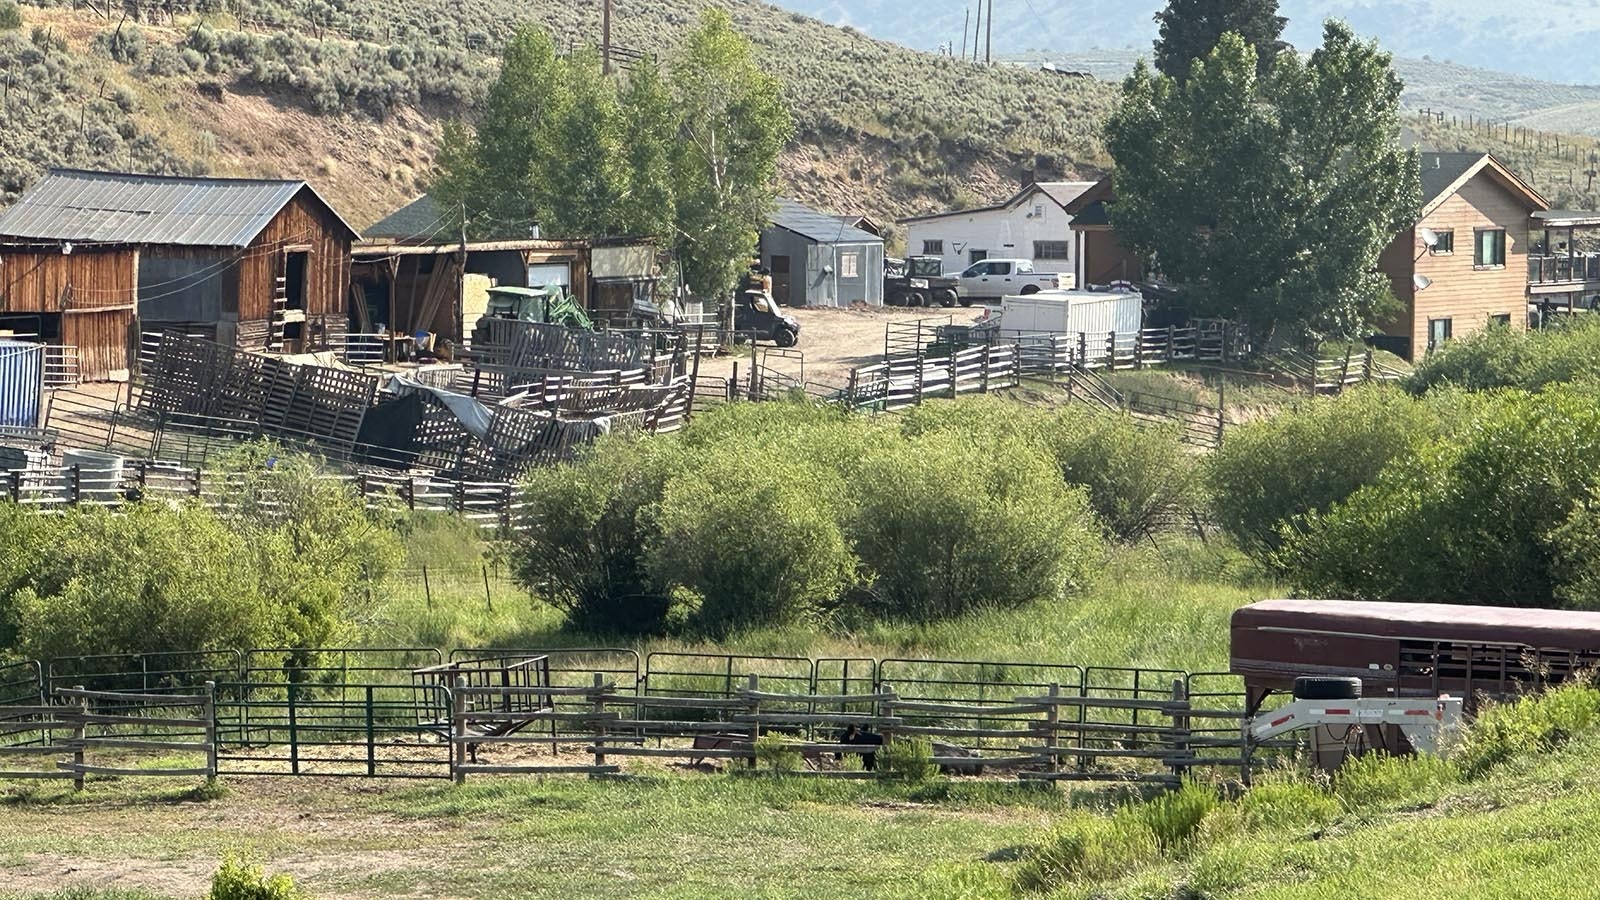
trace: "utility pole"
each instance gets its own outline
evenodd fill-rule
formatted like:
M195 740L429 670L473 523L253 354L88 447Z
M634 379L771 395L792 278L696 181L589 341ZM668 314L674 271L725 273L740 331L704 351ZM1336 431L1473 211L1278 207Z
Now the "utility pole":
M985 34L985 64L988 65L992 64L992 22L994 13L993 8L993 4L994 0L989 0L989 6Z
M612 0L602 0L603 6L602 47L602 58L603 74L609 76L611 72L611 24Z
M965 11L963 30L963 39L961 53L961 57L964 61L967 55L968 41L968 33L971 26L971 7L968 6Z
M977 14L973 29L973 42L972 61L978 63L980 50L979 46L984 13L983 4L984 0L977 0Z

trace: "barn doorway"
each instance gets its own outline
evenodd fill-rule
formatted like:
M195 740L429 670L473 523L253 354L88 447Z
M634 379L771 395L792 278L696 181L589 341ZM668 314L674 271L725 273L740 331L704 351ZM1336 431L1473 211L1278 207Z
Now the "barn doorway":
M285 253L285 311L284 337L286 345L297 349L304 348L303 340L309 289L309 251L290 251Z
M772 291L774 299L781 305L790 306L790 280L791 258L787 256L775 256L771 256L770 263L772 282Z

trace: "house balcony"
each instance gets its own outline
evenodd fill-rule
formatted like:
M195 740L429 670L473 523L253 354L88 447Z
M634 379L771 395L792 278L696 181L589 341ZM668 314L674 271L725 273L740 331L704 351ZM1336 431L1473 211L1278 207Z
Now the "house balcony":
M1575 253L1554 255L1528 255L1528 281L1530 294L1563 293L1582 290L1600 290L1600 253Z

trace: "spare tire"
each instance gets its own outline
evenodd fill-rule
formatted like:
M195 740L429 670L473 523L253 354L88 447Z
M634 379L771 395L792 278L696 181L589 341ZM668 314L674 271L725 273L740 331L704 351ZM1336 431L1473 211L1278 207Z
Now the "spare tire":
M1293 695L1296 699L1319 700L1353 700L1360 699L1362 695L1362 681L1356 678L1316 677L1300 677L1294 681Z

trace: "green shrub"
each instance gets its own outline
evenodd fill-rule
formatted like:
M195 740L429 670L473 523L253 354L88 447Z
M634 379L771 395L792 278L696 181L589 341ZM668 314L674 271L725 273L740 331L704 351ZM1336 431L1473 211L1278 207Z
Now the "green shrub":
M1483 390L1509 387L1532 391L1554 385L1594 379L1600 375L1600 316L1587 315L1540 331L1517 331L1497 326L1447 343L1423 359L1405 385L1408 390L1419 395L1447 384L1470 390Z
M1164 793L1143 804L1128 808L1123 813L1136 817L1153 835L1160 850L1166 853L1179 853L1188 849L1206 816L1220 806L1221 802L1215 790L1186 779L1178 789Z
M1431 800L1444 787L1457 781L1459 777L1455 767L1440 756L1428 754L1396 756L1380 753L1370 753L1345 761L1333 777L1333 793L1347 809L1360 810L1410 800Z
M1079 813L1057 826L1049 838L1026 859L1016 872L1016 884L1020 891L1043 893L1051 891L1070 881L1094 881L1116 879L1158 859L1160 852L1156 836L1139 817L1130 815L1103 816L1090 813Z
M262 567L276 576L274 581L283 596L296 596L305 624L294 627L312 645L327 644L333 631L309 623L331 621L364 605L372 584L381 580L400 564L404 549L395 529L401 509L396 502L387 513L370 510L364 497L346 483L327 478L321 461L309 455L289 452L269 441L241 445L212 459L213 471L229 477L230 503L218 516L253 547L279 550L292 556L296 566L279 570Z
M1323 824L1337 816L1340 810L1339 803L1323 788L1295 775L1279 775L1260 778L1236 804L1244 827L1251 831L1280 831L1295 830Z
M1600 722L1600 691L1587 684L1573 682L1508 703L1490 704L1479 709L1474 719L1462 732L1452 755L1452 763L1469 779L1481 777L1493 768L1517 756L1549 751L1575 737L1592 733Z
M1460 602L1520 606L1550 606L1561 594L1562 556L1555 543L1576 509L1592 494L1597 477L1592 461L1600 458L1600 407L1593 388L1562 385L1537 394L1504 394L1480 404L1468 420L1424 450L1391 466L1376 482L1356 492L1341 507L1307 518L1305 529L1286 543L1280 561L1302 591L1360 599Z
M113 29L98 33L93 42L94 48L120 63L131 64L141 61L145 54L146 42L142 30L133 24L124 22Z
M1055 601L1083 588L1101 551L1094 520L1082 491L1065 486L1048 457L1024 441L1002 438L984 446L942 431L899 446L874 450L862 463L855 487L859 497L849 531L869 579L867 604L891 615L917 619L949 617L976 609L1017 606L1038 600Z
M769 733L758 738L753 745L753 751L758 764L765 766L772 771L780 773L787 773L799 770L803 764L803 757L800 751L788 745L794 740L791 736L778 733Z
M1177 426L1139 427L1128 415L1100 414L1072 408L1056 418L1048 428L1045 439L1066 483L1083 486L1099 521L1111 535L1125 542L1137 541L1154 533L1170 515L1189 506L1195 495L1195 457L1184 449Z
M919 784L930 780L938 774L938 766L933 762L934 754L931 740L924 737L891 737L876 754L876 762L881 770L913 784Z
M20 29L24 23L22 14L19 6L11 0L0 1L0 30L10 31Z
M521 528L512 542L510 555L514 577L521 586L540 596L565 613L570 628L596 634L651 634L663 630L671 605L670 593L660 588L645 566L645 547L654 527L654 506L669 475L679 468L678 446L670 439L634 439L618 437L600 440L573 464L536 469L525 479L522 490Z
M1333 399L1319 399L1230 431L1221 448L1212 455L1206 468L1212 511L1217 523L1235 539L1241 548L1264 562L1280 546L1284 529L1299 530L1308 514L1325 511L1375 479L1390 462L1409 453L1439 429L1430 407L1393 390L1361 389Z
M16 652L34 658L139 652L167 652L277 646L308 646L324 643L340 624L339 583L298 558L288 542L273 534L241 535L204 507L135 502L116 512L84 506L50 517L0 507L0 619L11 622Z
M789 622L821 613L855 580L856 564L841 527L841 482L828 470L781 453L757 451L719 453L668 480L654 516L660 527L648 540L647 566L660 586L685 588L700 599L692 620L700 632L721 636L738 629Z
M287 875L279 874L268 877L260 866L246 862L232 853L225 856L220 867L213 877L207 900L302 900L305 896Z

